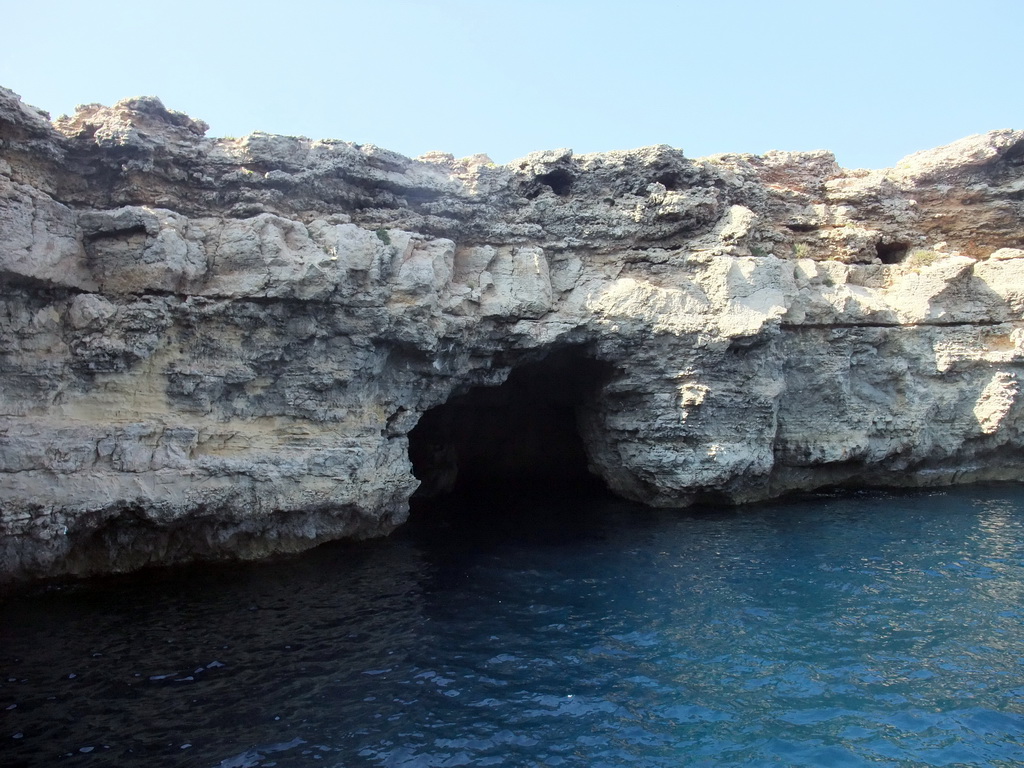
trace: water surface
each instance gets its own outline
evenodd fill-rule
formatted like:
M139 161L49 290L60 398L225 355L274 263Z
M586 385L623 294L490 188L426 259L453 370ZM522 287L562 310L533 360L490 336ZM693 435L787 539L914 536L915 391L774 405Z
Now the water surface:
M390 540L328 547L278 563L169 570L22 592L0 606L0 766L282 766L999 766L1024 765L1024 489L1004 485L925 493L822 496L737 510L651 511L621 502L591 501L471 505ZM463 515L492 524L467 529Z

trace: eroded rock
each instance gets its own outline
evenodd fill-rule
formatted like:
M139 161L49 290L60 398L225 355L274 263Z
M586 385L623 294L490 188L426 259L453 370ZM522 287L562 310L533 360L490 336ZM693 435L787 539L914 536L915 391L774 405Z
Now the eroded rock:
M55 123L0 88L0 507L0 578L121 571L147 564L296 551L329 539L384 535L402 522L418 486L435 495L457 487L460 463L477 488L512 477L578 475L584 464L616 494L671 507L702 500L743 502L836 484L915 486L1023 476L1021 384L1024 347L1024 131L998 131L911 156L890 170L845 172L828 152L720 156L693 160L669 146L578 157L568 150L536 153L505 166L435 153L413 160L373 146L258 134L242 139L206 138L205 125L147 98L89 107Z

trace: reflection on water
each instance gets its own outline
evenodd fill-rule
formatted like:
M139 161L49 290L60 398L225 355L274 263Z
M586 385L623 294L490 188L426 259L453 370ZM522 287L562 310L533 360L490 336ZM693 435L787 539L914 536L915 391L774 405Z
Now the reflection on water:
M1024 492L1017 486L908 495L874 494L815 498L739 510L654 511L605 500L462 509L387 541L335 546L279 563L164 571L25 592L0 607L0 765L249 766L662 765L1004 766L1024 763ZM466 514L491 525L467 527Z

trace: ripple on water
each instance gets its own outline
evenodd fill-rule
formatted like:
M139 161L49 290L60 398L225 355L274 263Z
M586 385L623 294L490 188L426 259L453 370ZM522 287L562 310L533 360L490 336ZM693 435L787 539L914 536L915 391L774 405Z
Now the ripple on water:
M223 768L323 765L828 766L1024 765L1024 610L1024 496L1015 486L912 495L878 493L804 500L737 511L653 512L614 502L573 510L563 531L546 523L544 536L409 537L359 546L336 546L275 564L164 571L23 593L0 607L0 701L6 733L0 736L0 765L201 765Z

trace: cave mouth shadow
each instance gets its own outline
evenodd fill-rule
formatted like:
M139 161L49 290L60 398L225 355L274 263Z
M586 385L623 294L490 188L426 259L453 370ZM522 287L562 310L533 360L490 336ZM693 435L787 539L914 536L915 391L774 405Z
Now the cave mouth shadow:
M516 510L520 520L524 510L549 508L548 502L572 502L611 496L603 481L591 472L579 425L581 412L590 406L596 393L614 372L611 364L590 357L579 347L566 347L553 350L543 358L516 366L501 386L475 387L426 412L409 434L409 454L414 474L422 483L410 502L412 517L435 516L439 511L452 516L468 509Z

